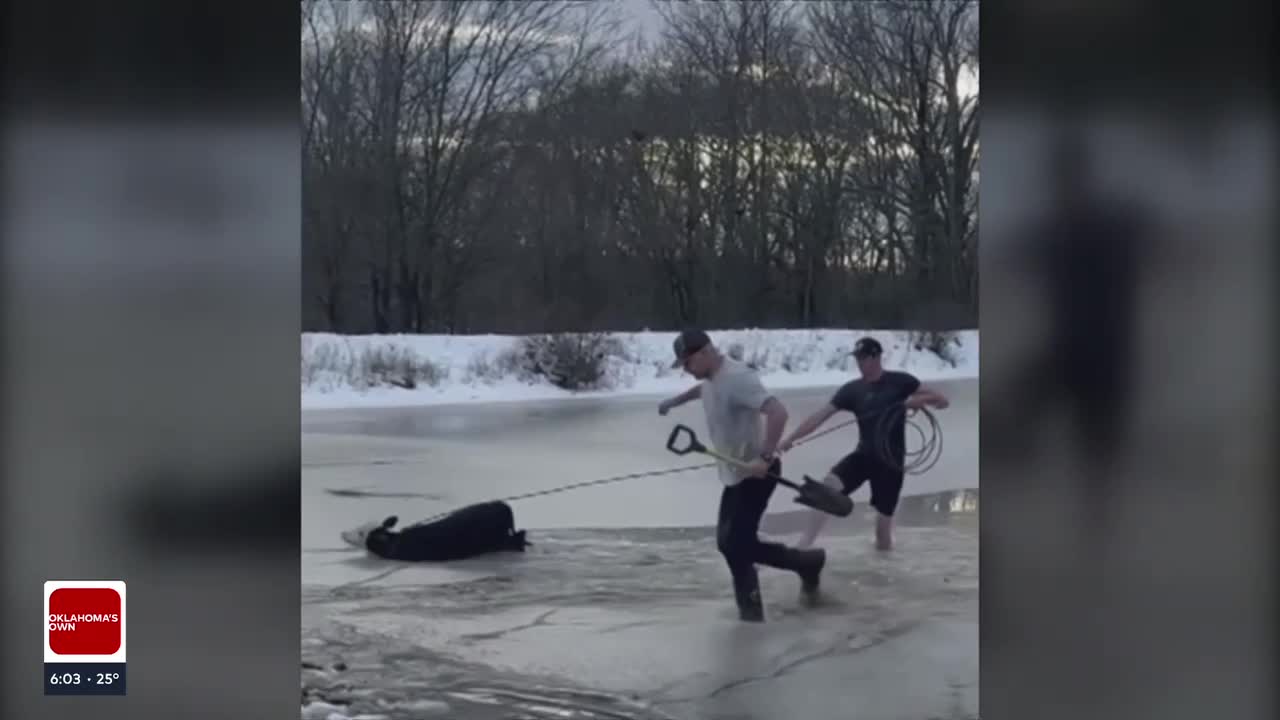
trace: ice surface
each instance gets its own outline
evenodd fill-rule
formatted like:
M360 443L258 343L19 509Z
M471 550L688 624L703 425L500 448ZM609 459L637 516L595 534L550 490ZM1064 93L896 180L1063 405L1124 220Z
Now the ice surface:
M711 470L623 482L514 502L517 521L535 544L527 554L494 556L444 565L402 565L369 558L342 545L340 530L395 514L405 523L466 504L605 476L700 463L669 454L663 446L669 427L681 421L703 432L701 410L695 403L660 418L653 398L631 396L511 403L305 411L303 422L304 655L325 666L340 658L349 670L303 677L317 700L343 702L346 715L381 714L393 720L426 716L422 703L442 703L455 718L777 718L792 714L814 720L977 717L977 573L976 494L978 483L978 384L974 379L939 382L954 404L938 414L945 434L943 459L930 472L908 480L897 549L886 557L871 549L865 489L855 494L855 517L833 523L822 540L831 555L824 585L831 598L829 606L807 611L797 604L796 578L764 568L761 572L769 623L750 627L735 620L726 571L711 530L721 487ZM794 450L785 460L787 475L820 474L856 440L852 426ZM790 491L780 488L772 500L764 529L788 541L798 518ZM827 400L832 388L779 390L795 422Z

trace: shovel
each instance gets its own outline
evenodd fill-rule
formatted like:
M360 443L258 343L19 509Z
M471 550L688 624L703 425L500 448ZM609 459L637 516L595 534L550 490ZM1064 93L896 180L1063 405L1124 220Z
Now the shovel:
M854 505L851 499L836 489L814 480L806 474L802 485L777 475L769 475L769 478L798 492L795 502L838 517L848 517L851 513ZM726 463L742 468L746 467L747 463L720 454L701 443L692 429L684 425L678 425L672 430L666 445L667 449L678 455L686 455L693 452L701 453ZM682 434L687 438L685 445L678 448L677 443Z

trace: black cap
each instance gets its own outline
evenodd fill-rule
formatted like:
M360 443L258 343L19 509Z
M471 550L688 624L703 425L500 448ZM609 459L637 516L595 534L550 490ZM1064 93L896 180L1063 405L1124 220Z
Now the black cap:
M878 357L883 354L883 349L880 343L875 339L869 336L861 338L857 341L851 354L858 358L873 357Z
M688 357L711 344L711 339L704 331L693 329L682 331L673 341L673 349L676 356L671 368L678 368L685 362Z

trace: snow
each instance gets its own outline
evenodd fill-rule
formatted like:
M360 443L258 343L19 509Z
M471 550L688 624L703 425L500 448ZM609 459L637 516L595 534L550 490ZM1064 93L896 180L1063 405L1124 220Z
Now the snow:
M525 377L514 367L512 359L522 337L505 335L340 335L325 333L303 333L301 345L301 406L305 410L375 407L395 407L488 402L510 402L610 396L671 394L688 388L693 379L681 371L671 369L673 332L666 332L611 333L622 353L608 356L605 388L574 393L558 388L542 377ZM856 371L849 353L858 338L870 335L885 347L885 367L909 371L924 381L978 377L979 362L979 333L975 330L952 332L946 360L913 342L914 334L906 331L869 331L842 329L778 330L747 329L708 331L718 347L756 365L768 387L780 389L833 386L846 382ZM411 390L377 382L366 366L371 356L431 369L432 381Z
M450 706L446 702L435 700L417 700L403 703L399 706L403 709L415 711L423 713L438 714L445 713L450 710Z
M388 715L376 714L366 714L348 715L343 707L321 701L312 701L301 705L301 720L389 720ZM431 712L442 712L441 708L448 709L447 704L435 701L424 701ZM422 709L415 707L411 709Z
M347 716L342 713L342 708L333 704L322 702L313 702L302 705L301 716L302 720L347 720Z

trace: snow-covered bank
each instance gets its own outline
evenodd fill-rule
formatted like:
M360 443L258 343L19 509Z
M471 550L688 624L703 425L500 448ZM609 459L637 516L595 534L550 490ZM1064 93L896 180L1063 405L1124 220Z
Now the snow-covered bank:
M474 336L415 335L349 336L304 332L301 347L302 409L401 406L673 393L689 386L691 377L671 368L673 332L612 333L618 352L607 356L605 389L572 393L519 371L516 351L521 337L492 335ZM849 353L856 339L869 334L884 345L886 367L906 370L925 380L979 376L979 334L977 330L952 333L946 352L951 362L928 350L919 348L910 332L832 329L828 330L731 330L709 331L716 344L758 367L770 388L834 386L847 381L855 370ZM414 389L403 389L378 380L381 366L411 367L419 381Z

